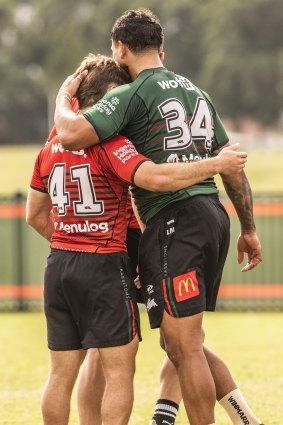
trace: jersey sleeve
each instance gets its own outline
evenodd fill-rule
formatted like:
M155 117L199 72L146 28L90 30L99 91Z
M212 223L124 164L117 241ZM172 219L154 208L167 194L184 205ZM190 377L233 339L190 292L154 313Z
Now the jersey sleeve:
M228 143L229 139L223 124L217 112L216 111L214 106L210 97L206 92L202 91L203 95L204 95L206 100L209 104L211 108L213 117L214 125L214 139L212 145L212 152L219 149L221 147Z
M47 191L42 181L40 173L40 163L42 152L41 150L35 162L34 168L31 180L30 187L35 190L41 191L42 192L47 193Z
M104 141L109 140L121 133L121 130L127 125L129 121L133 120L138 110L138 105L136 105L137 100L135 96L132 92L130 84L125 84L114 89L105 95L102 99L83 114L85 117L95 129L101 142Z
M129 183L133 183L135 173L141 164L146 161L150 160L143 155L138 153L135 147L130 140L122 136L118 136L100 146L103 152L103 163L104 167L109 168L120 178L125 181Z

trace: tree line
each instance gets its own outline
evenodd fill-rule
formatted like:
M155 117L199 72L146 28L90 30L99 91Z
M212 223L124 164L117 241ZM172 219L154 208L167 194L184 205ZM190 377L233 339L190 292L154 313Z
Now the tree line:
M283 104L283 42L282 33L283 11L281 0L177 0L173 2L162 2L155 0L144 0L142 6L153 10L159 17L165 33L165 66L187 77L210 94L221 116L229 118L237 129L246 117L266 126L278 127L282 118ZM140 3L136 1L114 0L22 0L0 0L0 76L1 80L0 105L0 144L40 143L44 141L51 124L55 94L65 77L73 72L83 58L90 52L110 55L110 34L112 23L126 9L140 7Z

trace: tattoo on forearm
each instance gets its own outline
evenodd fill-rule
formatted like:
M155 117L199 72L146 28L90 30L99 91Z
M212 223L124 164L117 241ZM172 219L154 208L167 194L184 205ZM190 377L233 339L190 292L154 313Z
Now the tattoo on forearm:
M246 173L242 173L240 181L234 182L236 181L223 181L227 195L228 195L234 206L238 215L241 226L242 231L247 232L255 230L255 225L253 215L253 202L252 193L249 182L245 174Z

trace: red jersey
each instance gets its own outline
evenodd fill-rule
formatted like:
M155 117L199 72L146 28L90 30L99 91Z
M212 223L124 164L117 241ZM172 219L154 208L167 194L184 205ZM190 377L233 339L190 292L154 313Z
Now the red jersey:
M56 135L40 152L36 160L30 188L48 193L52 199L55 229L51 241L51 248L100 253L107 253L121 251L126 251L126 231L128 223L127 216L128 185L132 182L135 172L142 162L148 159L137 152L133 144L123 136L118 136L104 144L77 151L66 151L61 145Z

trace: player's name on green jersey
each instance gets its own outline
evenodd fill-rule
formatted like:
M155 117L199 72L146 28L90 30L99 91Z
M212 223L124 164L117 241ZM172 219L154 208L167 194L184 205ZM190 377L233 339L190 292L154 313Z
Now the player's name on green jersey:
M182 76L178 75L176 75L176 77L174 79L170 80L165 80L157 81L157 82L163 90L168 89L181 87L187 90L195 90L195 88L190 81L186 78Z

